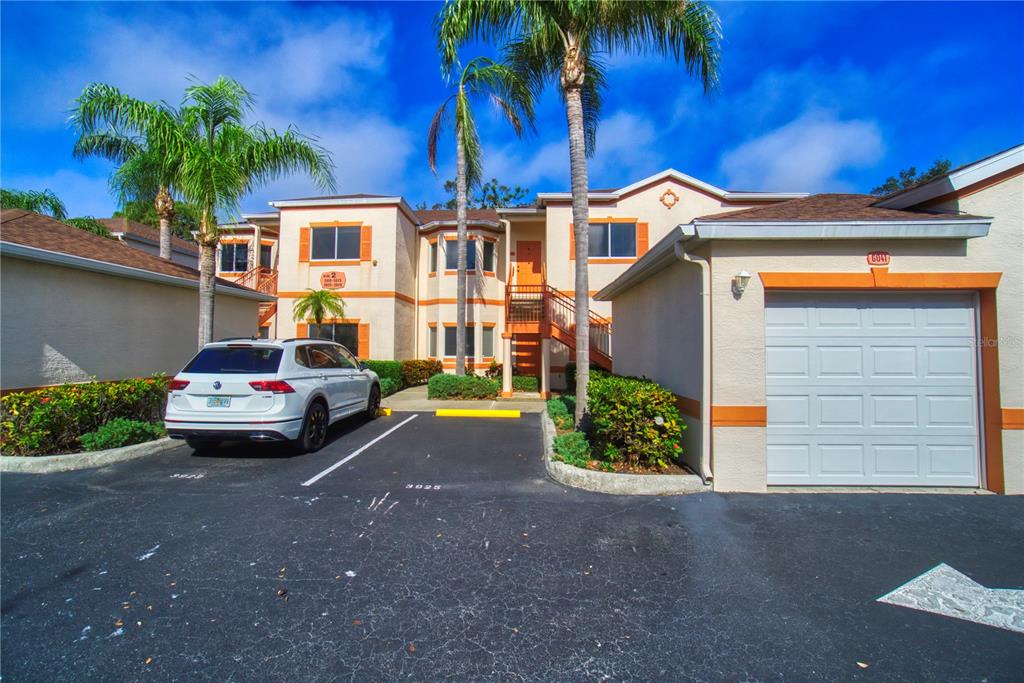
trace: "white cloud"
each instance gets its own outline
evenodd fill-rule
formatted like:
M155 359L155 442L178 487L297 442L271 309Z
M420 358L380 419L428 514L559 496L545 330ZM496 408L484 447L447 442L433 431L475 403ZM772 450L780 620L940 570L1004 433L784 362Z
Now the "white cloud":
M842 191L850 188L841 178L843 170L871 166L882 158L884 151L882 136L875 121L859 119L841 120L834 113L823 110L812 110L790 122L742 144L723 154L720 164L731 188L758 190L803 191Z

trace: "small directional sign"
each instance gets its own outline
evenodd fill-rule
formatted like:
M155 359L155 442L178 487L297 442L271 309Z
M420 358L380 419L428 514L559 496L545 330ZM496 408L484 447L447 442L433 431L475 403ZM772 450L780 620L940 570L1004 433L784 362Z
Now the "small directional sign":
M1024 633L1024 590L1010 589L993 589L985 587L958 571L943 563L878 599L880 602L932 613L1003 629Z

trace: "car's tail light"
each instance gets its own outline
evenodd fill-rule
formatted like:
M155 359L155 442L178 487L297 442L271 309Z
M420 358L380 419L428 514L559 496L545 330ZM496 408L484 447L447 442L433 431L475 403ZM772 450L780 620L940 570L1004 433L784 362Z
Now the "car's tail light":
M185 380L176 379L172 379L169 383L169 391L177 391L185 389L190 383L189 381Z
M268 392L280 394L294 393L294 389L286 382L281 380L260 380L256 381L252 381L248 384L257 392Z

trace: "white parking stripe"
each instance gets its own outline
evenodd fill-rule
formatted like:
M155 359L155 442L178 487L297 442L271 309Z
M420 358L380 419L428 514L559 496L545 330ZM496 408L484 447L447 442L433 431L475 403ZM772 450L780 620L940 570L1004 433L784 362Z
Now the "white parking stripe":
M333 465L319 473L310 479L302 483L302 486L310 486L339 467L357 456L361 453L417 417L417 413L413 415L372 440Z

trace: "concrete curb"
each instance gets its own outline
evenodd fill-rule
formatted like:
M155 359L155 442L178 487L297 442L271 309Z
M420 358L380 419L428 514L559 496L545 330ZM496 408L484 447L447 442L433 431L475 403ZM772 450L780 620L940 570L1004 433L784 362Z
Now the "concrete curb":
M546 470L549 477L563 485L595 492L617 495L679 495L713 491L711 487L704 485L700 477L694 474L680 475L652 475L599 472L580 468L558 461L553 460L553 442L556 432L555 427L547 412L540 414L544 441L544 455Z
M103 466L155 454L176 447L184 442L168 438L163 438L158 440L117 448L83 453L43 456L0 456L0 472L25 473L49 473L71 471Z

